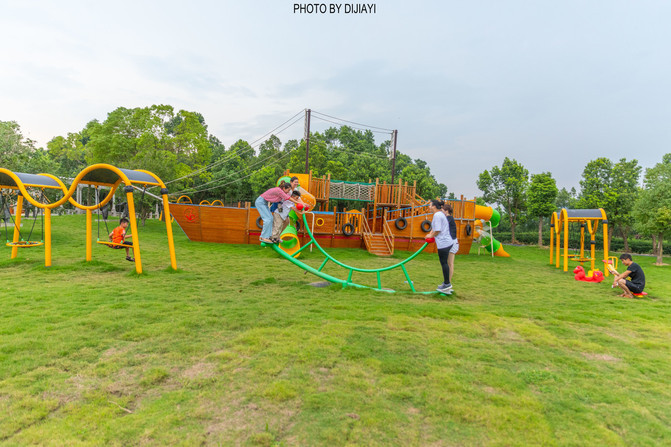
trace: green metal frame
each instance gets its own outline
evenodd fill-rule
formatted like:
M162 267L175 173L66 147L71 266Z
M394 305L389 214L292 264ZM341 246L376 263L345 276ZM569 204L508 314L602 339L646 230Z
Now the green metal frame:
M292 256L285 252L278 246L274 244L261 244L264 246L270 245L280 255L294 264L307 271L330 282L342 285L343 288L350 286L357 288L361 288L389 292L396 292L395 290L382 288L381 277L381 272L392 270L399 267L402 269L412 293L429 294L436 294L436 291L426 292L418 292L415 288L406 268L405 264L417 257L426 247L429 244L425 242L417 251L407 258L400 262L391 266L375 269L370 269L360 268L348 265L334 258L323 249L316 240L310 230L305 214L303 218L304 227L311 240ZM295 258L296 254L308 247L313 244L325 257L319 268L316 269ZM377 279L378 287L370 287L351 282L354 271L362 273L376 273ZM348 274L347 280L340 279L322 272L322 268L330 261L347 270Z

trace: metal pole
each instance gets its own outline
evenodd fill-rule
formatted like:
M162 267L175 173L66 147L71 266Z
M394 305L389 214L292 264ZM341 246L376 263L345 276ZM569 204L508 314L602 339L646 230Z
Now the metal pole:
M311 109L306 109L305 124L305 131L306 149L305 172L305 174L309 174L309 154L310 132L310 125Z
M391 181L392 185L394 182L395 169L396 153L397 133L397 129L392 132L392 164Z

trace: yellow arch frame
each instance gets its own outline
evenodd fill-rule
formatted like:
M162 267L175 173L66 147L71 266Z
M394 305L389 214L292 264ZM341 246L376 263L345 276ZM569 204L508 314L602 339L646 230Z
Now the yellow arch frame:
M37 174L52 179L57 183L64 194L62 198L52 203L46 204L37 201L31 197L26 188L31 187L46 187L42 185L24 184L15 173L0 167L0 173L7 174L17 185L2 185L3 188L18 189L21 193L17 200L17 213L19 217L24 198L33 205L44 210L44 229L45 267L51 267L51 211L67 202L78 208L86 211L86 231L87 235L86 250L86 261L92 261L92 211L106 205L112 198L121 182L126 185L125 191L127 200L136 271L138 275L142 273L141 255L135 215L135 208L133 196L133 183L145 186L160 186L165 215L170 216L167 188L160 178L147 170L135 170L153 177L154 182L147 182L131 181L125 173L118 168L108 164L102 163L89 166L80 172L73 181L69 189L65 185L59 178L50 174ZM72 198L79 184L85 184L97 186L111 186L110 193L100 202L91 206L82 205ZM105 169L113 172L120 178L114 183L102 183L82 180L87 174L100 169ZM166 219L166 229L168 241L171 266L175 271L177 268L172 229L169 219ZM17 228L20 224L20 217L16 222L14 237L14 243L18 242L18 233ZM13 246L11 258L15 258L19 247ZM57 187L45 186L52 189Z
M581 265L585 262L590 261L591 270L595 269L596 234L600 223L602 224L604 261L608 261L609 257L608 246L608 222L606 214L603 209L593 210L588 211L597 211L600 216L596 217L574 216L569 217L567 209L563 208L559 213L553 213L551 217L550 256L550 263L555 263L556 268L560 268L560 256L563 260L563 271L568 272L569 249L568 245L569 241L569 223L581 223L580 246L580 253L577 260ZM585 227L590 235L590 258L585 258ZM606 268L603 275L609 276L609 272Z

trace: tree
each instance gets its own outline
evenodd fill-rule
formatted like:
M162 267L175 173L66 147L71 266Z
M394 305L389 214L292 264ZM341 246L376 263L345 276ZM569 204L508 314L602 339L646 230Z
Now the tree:
M79 133L68 133L66 137L60 136L53 137L47 144L48 152L49 157L60 166L55 174L59 176L69 177L73 177L86 167L86 149L85 144L88 140L88 129L100 124L96 121L92 121Z
M624 158L614 165L611 160L603 157L588 162L582 175L579 207L588 209L603 208L612 224L608 236L608 243L610 247L615 228L619 228L626 240L631 222L631 211L637 192L637 185L641 170L636 160L628 161Z
M33 172L30 168L30 163L31 153L35 151L35 145L34 141L26 138L22 135L20 125L14 121L0 121L0 167L18 172Z
M634 222L632 211L639 192L639 179L642 168L638 164L637 160L628 161L623 158L613 166L612 175L612 186L617 194L614 205L608 217L613 226L617 226L623 238L624 250L629 253L628 235Z
M576 190L572 187L570 191L565 188L563 188L558 192L555 203L557 211L563 208L572 209L577 208L578 199Z
M594 209L603 208L609 218L617 198L617 193L612 186L612 173L613 165L612 161L604 157L594 160L590 161L585 167L582 174L582 180L580 181L581 191L578 203L578 207L584 209ZM608 245L611 246L613 231L612 225L608 235Z
M558 191L555 180L549 172L532 175L529 187L527 205L528 215L539 218L538 245L542 247L542 232L543 220L555 211L555 202L557 197Z
M655 250L658 265L663 264L663 238L671 236L671 152L664 155L662 162L657 164L652 168L646 169L644 180L644 188L640 193L632 213L638 229L645 234L655 235L657 239L657 246Z
M525 208L526 204L526 195L528 184L528 170L515 160L510 160L507 156L501 167L494 166L490 172L486 170L480 174L477 183L478 188L483 192L483 199L489 203L496 203L503 207L508 217L511 228L511 236L512 242L516 242L515 235L515 228L522 212Z

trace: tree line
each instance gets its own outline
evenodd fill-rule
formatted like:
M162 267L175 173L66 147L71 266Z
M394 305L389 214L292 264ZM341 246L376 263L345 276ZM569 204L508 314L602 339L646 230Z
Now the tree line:
M204 117L199 113L182 110L176 111L171 105L153 105L149 107L131 109L120 107L109 113L105 121L91 120L82 130L51 138L45 149L37 147L34 141L23 137L20 127L15 121L0 121L0 166L18 172L34 173L45 172L64 178L72 178L89 164L108 163L121 168L150 170L164 180L172 193L189 195L195 201L219 199L225 202L252 201L262 192L271 187L287 168L294 172L305 172L306 142L291 139L283 143L277 135L271 135L263 141L251 143L241 139L227 148L217 137L209 132ZM346 126L310 133L309 169L317 176L330 174L333 179L348 181L391 181L392 168L389 139L377 145L372 130L357 130ZM436 180L426 162L397 151L393 181L416 182L418 194L425 197L445 196L448 188Z
M167 183L171 192L188 194L195 201L219 199L227 203L252 200L276 181L287 168L294 172L304 172L306 143L295 139L282 142L276 134L261 141L250 142L240 139L228 148L210 132L203 116L197 112L177 111L169 104L131 109L120 107L109 113L104 121L92 120L79 131L53 137L44 148L37 147L35 142L23 136L19 124L13 121L0 121L0 166L18 172L34 173L45 172L70 179L91 163L107 163L123 168L153 171ZM653 251L661 257L663 239L671 234L671 154L666 154L659 164L645 170L642 188L640 182L643 171L637 160L622 159L615 162L603 157L589 162L584 168L580 182L580 192L558 188L550 172L530 175L527 169L514 159L505 158L501 166L495 166L479 175L476 186L483 192L480 201L500 207L510 229L512 242L516 242L515 233L518 225L537 221L539 242L542 243L543 226L552 212L560 208L605 208L610 224L609 241L616 232L623 238L625 250L629 250L628 239L632 234L652 236ZM341 126L310 134L309 163L314 176L330 174L332 179L364 182L376 178L388 183L392 180L391 143L389 139L377 145L372 131ZM417 184L417 193L424 198L448 196L447 187L436 180L427 163L397 151L394 179Z
M515 232L518 225L533 221L538 222L538 244L542 245L543 222L549 222L549 216L562 208L575 209L590 209L603 208L606 212L609 225L609 246L615 233L622 237L625 251L629 251L629 239L633 234L637 237L648 236L652 237L653 252L657 257L657 263L662 264L663 238L671 236L671 153L663 156L662 160L653 167L645 169L641 185L641 176L643 169L636 160L621 159L615 162L605 157L589 161L583 170L580 182L580 191L557 188L556 181L549 172L530 175L527 169L518 161L506 157L501 166L495 166L479 174L477 186L483 192L482 199L485 203L496 205L502 209L510 227L512 243L517 242Z

